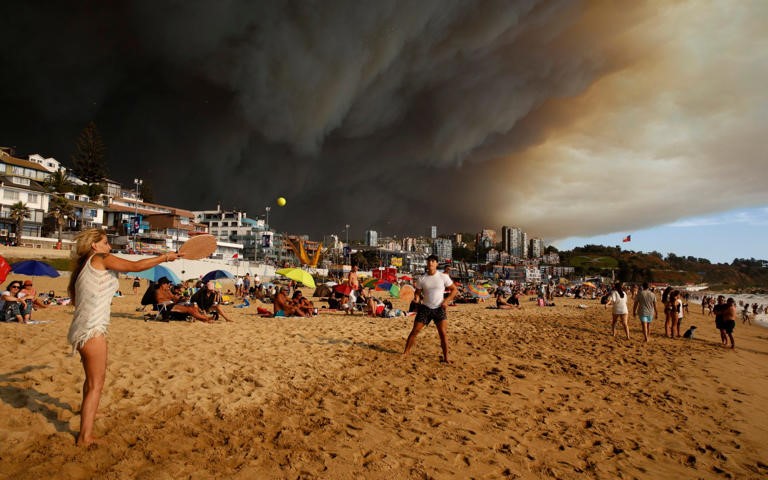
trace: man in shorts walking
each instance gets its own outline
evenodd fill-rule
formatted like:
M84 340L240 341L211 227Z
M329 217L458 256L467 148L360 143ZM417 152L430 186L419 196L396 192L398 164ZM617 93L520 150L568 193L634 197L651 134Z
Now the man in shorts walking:
M658 314L656 306L656 297L654 293L650 291L648 282L644 282L642 285L642 290L635 298L633 308L633 316L639 316L644 336L646 342L650 342L650 326L652 321Z
M413 328L408 337L403 355L407 356L415 343L416 338L420 331L432 321L434 321L439 334L443 356L442 361L448 363L447 320L446 308L452 302L458 291L455 285L448 275L437 271L438 257L431 254L427 259L427 273L415 281L415 298L418 302ZM444 296L445 290L448 290L448 295Z

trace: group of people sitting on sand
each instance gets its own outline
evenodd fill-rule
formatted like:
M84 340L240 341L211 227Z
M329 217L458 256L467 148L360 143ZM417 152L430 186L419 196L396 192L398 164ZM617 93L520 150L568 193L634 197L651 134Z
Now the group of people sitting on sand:
M150 284L142 299L142 305L152 305L159 309L163 309L171 315L176 314L182 318L189 317L207 323L212 323L214 319L221 318L228 322L232 321L225 313L221 306L222 293L215 288L215 282L209 281L204 283L200 280L193 290L185 289L177 285L172 285L168 277L162 277L155 283Z
M277 290L273 299L273 317L287 317L291 316L310 317L317 315L318 311L310 300L302 294L301 290L295 289L289 299L290 286L280 286Z
M0 321L7 322L29 323L32 319L32 313L37 309L44 309L57 302L52 292L40 295L36 291L32 280L29 279L25 280L14 280L10 282L0 296Z

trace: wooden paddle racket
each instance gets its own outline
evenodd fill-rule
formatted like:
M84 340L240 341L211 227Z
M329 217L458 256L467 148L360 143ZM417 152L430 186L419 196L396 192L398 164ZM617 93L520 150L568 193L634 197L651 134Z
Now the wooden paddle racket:
M203 234L191 238L180 247L178 253L183 255L182 259L195 260L209 257L216 249L217 245L216 239L213 235L207 234Z

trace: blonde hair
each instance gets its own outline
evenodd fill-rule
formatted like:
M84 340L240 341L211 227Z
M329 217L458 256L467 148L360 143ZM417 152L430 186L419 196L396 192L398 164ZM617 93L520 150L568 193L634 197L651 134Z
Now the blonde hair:
M75 286L78 276L85 266L86 263L92 254L92 244L98 242L107 236L104 230L94 228L82 231L75 237L76 243L76 247L72 255L73 269L70 278L68 289L72 304L76 305L76 291Z

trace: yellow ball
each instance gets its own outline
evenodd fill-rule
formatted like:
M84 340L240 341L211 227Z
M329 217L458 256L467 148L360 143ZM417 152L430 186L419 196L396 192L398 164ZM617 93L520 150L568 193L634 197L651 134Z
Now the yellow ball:
M285 198L283 197L279 197L277 200L277 205L283 207L281 206L285 206L287 202Z

